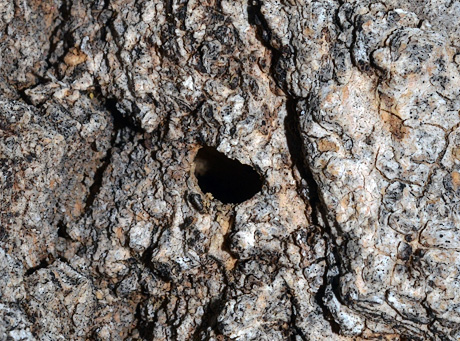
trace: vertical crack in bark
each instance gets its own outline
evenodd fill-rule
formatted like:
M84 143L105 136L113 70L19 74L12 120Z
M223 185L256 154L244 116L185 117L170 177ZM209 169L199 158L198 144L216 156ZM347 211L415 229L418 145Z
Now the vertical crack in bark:
M105 172L110 162L112 155L112 153L120 127L117 126L117 112L114 103L107 99L105 106L108 112L112 115L113 121L113 129L110 147L107 151L105 157L101 159L101 164L96 170L94 177L93 182L89 189L89 193L87 197L85 202L85 206L83 212L87 213L92 210L92 207L97 196L102 186L103 178Z
M303 142L301 133L301 129L297 107L299 100L304 99L308 101L308 98L299 98L291 94L285 83L286 72L280 68L280 60L283 56L283 52L275 49L270 43L272 36L269 26L261 12L261 8L262 4L260 0L250 2L248 6L248 20L251 25L256 26L256 30L257 37L265 47L272 52L272 57L270 69L270 75L276 82L277 86L284 91L286 98L286 105L287 115L285 121L285 129L287 141L292 163L298 170L301 176L307 182L307 189L298 188L298 191L305 203L311 207L311 223L320 227L326 244L330 245L330 252L334 255L335 263L330 265L330 257L326 257L326 266L323 278L323 283L315 296L316 301L323 313L324 318L330 323L331 329L334 333L339 334L340 330L340 326L334 319L324 301L326 288L330 283L335 293L337 288L340 274L331 278L327 275L332 267L337 266L341 269L336 247L327 217L327 210L322 199L316 182L304 156L306 152L303 146ZM296 330L301 330L295 324L295 319L293 322ZM334 226L339 231L339 226ZM303 185L298 184L299 188Z
M103 183L104 174L111 162L113 151L117 146L117 139L121 130L123 129L127 129L135 133L139 133L142 131L126 118L123 115L116 107L116 100L112 99L106 99L104 103L104 107L110 114L112 118L113 130L110 145L105 156L101 160L101 162L95 173L93 182L89 189L89 193L85 203L84 212L86 213L90 212L96 198L99 193Z
M303 341L307 341L308 339L304 332L303 332L301 328L296 325L297 315L298 317L298 311L300 310L299 303L297 299L292 292L292 291L288 284L286 283L287 294L288 294L291 305L291 312L289 324L290 324L291 330L290 340L297 340L296 336L301 337L299 338Z
M328 273L331 268L338 265L338 257L336 254L336 244L332 241L333 236L327 218L327 212L319 191L318 186L308 165L304 156L306 152L303 147L299 117L296 109L298 100L289 95L286 103L287 113L285 124L287 142L293 165L296 166L302 178L307 182L308 192L306 196L301 194L304 192L299 188L299 192L304 200L311 208L311 223L317 226L321 229L323 238L325 242L330 248L334 256L335 263L331 265L330 257L326 257L326 266L323 277L323 282L316 294L315 299L322 311L325 319L330 323L332 331L338 334L340 330L339 324L334 320L332 315L328 308L324 303L324 299L327 285L331 284L334 290L338 283L338 276L331 278L328 277Z
M59 8L59 12L60 22L54 29L49 38L49 44L50 44L47 56L46 56L45 60L48 65L48 70L53 69L53 67L56 71L60 61L67 53L70 48L73 47L73 39L71 30L67 26L71 21L71 9L73 4L71 0L64 0ZM61 40L64 44L63 52L61 56L52 56L56 52L58 45ZM53 62L51 61L53 57L57 59Z
M204 313L202 317L200 325L196 328L192 338L192 340L196 341L206 339L206 332L209 328L214 331L216 335L220 334L218 327L218 317L223 310L225 306L225 302L227 290L227 285L223 290L219 296L212 298L205 308Z

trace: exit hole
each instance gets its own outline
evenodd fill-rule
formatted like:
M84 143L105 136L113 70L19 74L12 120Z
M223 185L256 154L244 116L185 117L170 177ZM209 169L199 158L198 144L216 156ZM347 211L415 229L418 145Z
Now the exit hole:
M195 175L198 181L198 184L203 193L211 193L213 197L219 200L223 203L229 203L236 204L241 203L251 198L262 189L262 180L258 173L250 166L229 158L212 147L203 147L198 152L195 159Z

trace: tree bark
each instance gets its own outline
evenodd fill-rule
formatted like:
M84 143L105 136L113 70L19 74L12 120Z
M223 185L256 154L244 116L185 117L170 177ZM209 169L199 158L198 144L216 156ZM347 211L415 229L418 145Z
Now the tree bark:
M460 113L459 3L445 0L398 1L216 0L13 0L0 1L0 340L340 340L375 339L458 340L460 336L460 233Z

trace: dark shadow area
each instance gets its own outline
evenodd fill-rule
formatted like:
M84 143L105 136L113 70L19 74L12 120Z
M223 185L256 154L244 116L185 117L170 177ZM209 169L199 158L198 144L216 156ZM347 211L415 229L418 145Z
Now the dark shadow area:
M261 190L262 184L262 179L258 173L251 167L243 164L236 160L232 160L216 150L215 148L208 147L204 147L199 150L195 159L195 175L198 181L198 184L203 193L211 193L213 197L219 200L223 203L231 203L236 204L244 202L252 197Z
M302 178L307 182L308 187L305 192L300 190L302 185L298 183L299 193L303 198L311 207L312 212L311 217L311 223L318 226L318 215L321 213L317 211L321 204L321 202L318 187L313 177L313 175L305 160L303 144L299 119L296 109L298 101L297 99L289 98L286 102L287 115L284 122L288 147L292 162L297 168Z
M279 88L283 90L286 94L290 94L289 90L286 84L286 77L287 75L286 68L282 65L285 64L285 59L290 55L291 51L285 47L283 48L277 49L272 46L272 40L273 36L269 26L265 18L261 12L262 2L261 0L253 0L248 2L247 11L249 24L255 27L256 31L256 36L263 46L272 52L272 56L270 68L270 73L276 82Z
M206 337L206 332L208 334L210 329L214 331L217 335L221 334L218 328L218 323L217 319L220 314L225 306L225 302L222 297L218 297L212 299L206 306L202 319L201 323L196 329L192 337L192 340L196 341L208 339Z
M64 238L70 240L72 239L68 233L67 231L67 227L65 223L61 220L60 220L57 225L58 229L58 235L59 237Z
M143 133L143 130L135 124L130 117L123 115L117 107L117 100L113 98L109 98L105 100L104 105L106 109L111 115L113 119L113 123L115 132L121 129L127 128L137 133Z
M113 130L110 144L112 145L107 151L106 155L100 160L100 164L94 175L94 180L91 186L90 186L88 195L86 199L84 211L86 212L91 209L98 194L102 186L104 174L111 161L113 147L116 147L116 141L119 131L125 128L136 133L142 133L142 130L133 123L129 118L124 116L117 108L117 100L110 98L104 101L104 107L109 112L112 117L113 126ZM100 93L100 89L98 89L98 93Z
M305 201L308 202L311 208L311 223L321 228L325 236L325 241L334 236L328 223L327 212L322 200L320 191L311 171L305 159L306 152L303 147L302 137L299 116L297 112L297 106L298 100L291 97L286 102L287 115L285 121L285 128L288 146L292 162L297 168L302 178L307 182L308 190L305 197L300 193ZM323 283L320 287L315 296L315 300L322 310L324 318L329 321L332 331L338 335L340 332L340 325L335 321L333 316L329 309L325 304L324 299L326 295L326 286L330 283L338 299L340 300L339 285L339 280L340 274L332 278L328 278L328 271L326 270L323 276ZM331 264L327 263L328 268L338 265L340 270L340 258L335 247L332 247L333 254L334 252L336 264ZM324 224L319 223L319 216ZM338 225L335 229L340 230Z

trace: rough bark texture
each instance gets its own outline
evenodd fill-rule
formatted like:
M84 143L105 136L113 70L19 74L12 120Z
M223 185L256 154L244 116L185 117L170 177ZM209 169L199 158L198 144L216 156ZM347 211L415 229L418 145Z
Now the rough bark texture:
M460 336L460 87L460 2L439 0L374 1L238 0L0 0L0 340L357 340L458 340Z

